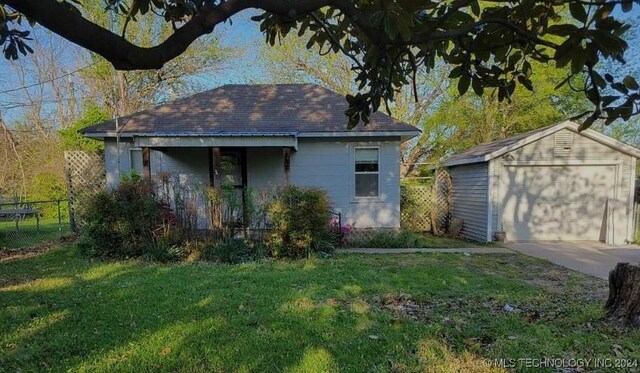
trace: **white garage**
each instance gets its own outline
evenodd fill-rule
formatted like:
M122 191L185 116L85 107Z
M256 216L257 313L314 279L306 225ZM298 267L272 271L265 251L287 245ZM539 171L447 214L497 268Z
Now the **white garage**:
M498 232L511 241L564 240L585 240L621 244L632 241L634 233L633 212L636 158L640 156L639 150L593 130L578 131L578 124L567 121L562 123L518 135L514 137L482 145L447 159L444 163L449 169L453 184L452 205L452 216L463 220L462 235L480 241L492 241Z

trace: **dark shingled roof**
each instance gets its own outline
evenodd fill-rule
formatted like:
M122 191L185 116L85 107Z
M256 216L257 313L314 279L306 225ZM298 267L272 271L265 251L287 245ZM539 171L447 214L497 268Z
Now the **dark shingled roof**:
M550 128L558 125L558 123L540 128L530 131L518 134L514 136L479 145L468 150L445 159L442 164L446 165L455 164L461 161L471 160L488 155L503 148L508 147L526 138L533 135L547 130Z
M272 134L308 132L338 132L347 131L347 118L344 113L348 106L344 96L314 84L284 84L280 85L227 85L187 97L119 118L120 134L193 135L256 134ZM382 113L374 113L366 127L361 123L352 131L369 133L395 131L417 132L417 128L394 119ZM115 119L82 130L83 134L98 135L115 132Z

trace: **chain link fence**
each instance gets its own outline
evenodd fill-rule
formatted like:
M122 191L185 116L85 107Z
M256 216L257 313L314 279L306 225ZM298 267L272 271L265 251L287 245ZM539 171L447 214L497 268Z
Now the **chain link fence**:
M0 203L0 249L7 250L18 249L36 246L42 242L56 240L72 233L69 218L69 205L68 200L48 200L46 201L10 202Z

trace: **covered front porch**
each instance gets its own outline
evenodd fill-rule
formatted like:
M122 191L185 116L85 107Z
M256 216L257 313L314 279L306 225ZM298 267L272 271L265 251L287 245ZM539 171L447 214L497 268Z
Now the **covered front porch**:
M254 195L261 195L272 192L277 187L288 185L290 180L290 156L297 148L296 138L282 138L270 137L266 142L264 138L230 138L222 139L192 138L136 138L131 141L120 141L108 143L105 150L106 163L113 162L115 167L107 167L107 183L109 187L115 187L123 176L135 173L144 177L150 177L157 182L160 193L165 193L175 206L177 213L190 213L195 219L194 225L199 229L207 229L216 228L216 220L223 219L210 210L211 190L220 192L222 188L233 189L237 199L243 206L233 218L237 222L242 221L242 213L246 204L244 190L251 190Z

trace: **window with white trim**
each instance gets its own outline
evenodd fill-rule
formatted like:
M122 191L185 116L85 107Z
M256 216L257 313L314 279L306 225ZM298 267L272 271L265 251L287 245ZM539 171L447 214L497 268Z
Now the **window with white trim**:
M379 148L354 148L355 172L355 197L379 197Z

